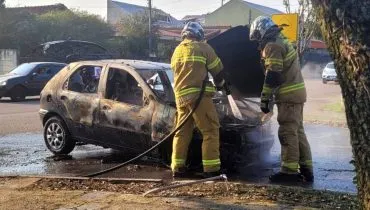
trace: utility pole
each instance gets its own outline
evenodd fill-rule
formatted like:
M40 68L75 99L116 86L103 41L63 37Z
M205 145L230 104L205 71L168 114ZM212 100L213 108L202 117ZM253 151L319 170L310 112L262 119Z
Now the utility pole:
M148 42L149 44L149 57L153 56L152 55L152 1L150 0L148 0L149 14L149 38Z
M225 5L224 4L224 0L221 0L221 6Z

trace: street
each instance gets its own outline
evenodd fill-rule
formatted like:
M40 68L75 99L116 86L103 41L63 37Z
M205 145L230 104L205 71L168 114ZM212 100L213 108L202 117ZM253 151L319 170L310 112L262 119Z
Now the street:
M60 159L55 157L47 150L42 137L42 128L38 114L39 103L37 98L28 99L23 102L14 103L4 98L0 103L0 175L48 175L71 176L80 176L107 168L128 159L125 155L109 149L88 145L77 146L70 156ZM321 109L329 104L335 104L340 96L340 90L338 85L330 84L324 86L319 80L308 80L306 83L308 88L309 100L306 106L305 118L310 118L305 124L306 132L311 145L315 170L315 183L310 188L356 193L356 186L351 182L355 175L354 168L350 163L352 156L351 147L349 141L349 132L347 128L330 126L325 120L323 125L311 120L313 116L320 115L321 119L340 121L343 114ZM231 180L239 180L251 183L268 183L268 176L279 169L280 155L280 145L275 134L275 143L269 155L266 154L264 162L252 163L244 168L241 174L231 176ZM150 159L129 166L103 176L133 178L151 178L170 179L170 170L157 162ZM276 134L278 126L274 118L273 126ZM328 94L331 97L322 97Z

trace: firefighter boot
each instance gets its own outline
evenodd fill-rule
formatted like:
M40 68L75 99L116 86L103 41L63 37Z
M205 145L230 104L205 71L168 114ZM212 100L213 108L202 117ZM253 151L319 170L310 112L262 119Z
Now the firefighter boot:
M194 174L193 174L189 171L188 171L186 167L182 167L178 168L175 172L174 170L172 173L173 178L194 178Z
M303 182L303 178L301 174L297 173L291 174L279 172L274 174L269 177L270 181L270 182L277 183L290 183Z
M305 182L314 182L314 176L312 170L313 169L304 168L300 168L300 173L304 179Z

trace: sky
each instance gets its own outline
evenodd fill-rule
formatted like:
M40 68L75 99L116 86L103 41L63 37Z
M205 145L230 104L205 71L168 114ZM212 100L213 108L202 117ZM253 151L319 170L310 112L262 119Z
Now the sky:
M182 18L186 15L196 15L209 13L215 10L221 6L221 0L152 0L153 6L162 10L178 19ZM106 10L107 0L5 0L6 5L7 7L26 6L35 6L53 4L61 3L65 4L69 8L71 8L88 11L90 13L97 14L105 18L107 12ZM283 0L247 0L250 2L266 6L277 9L281 11L285 12L285 8L282 4ZM115 0L118 1L139 5L146 6L149 0ZM298 5L297 0L290 0L293 10ZM228 2L230 0L224 0L224 2Z

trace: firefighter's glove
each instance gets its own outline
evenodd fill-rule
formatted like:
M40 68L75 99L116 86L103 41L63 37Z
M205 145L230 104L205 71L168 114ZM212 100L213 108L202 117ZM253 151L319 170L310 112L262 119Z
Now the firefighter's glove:
M266 114L270 112L269 105L270 101L269 103L269 100L262 99L261 102L260 107L261 111L265 113Z
M217 90L218 91L222 91L223 89L225 84L225 80L223 79L221 80L216 82L215 80L216 91Z

